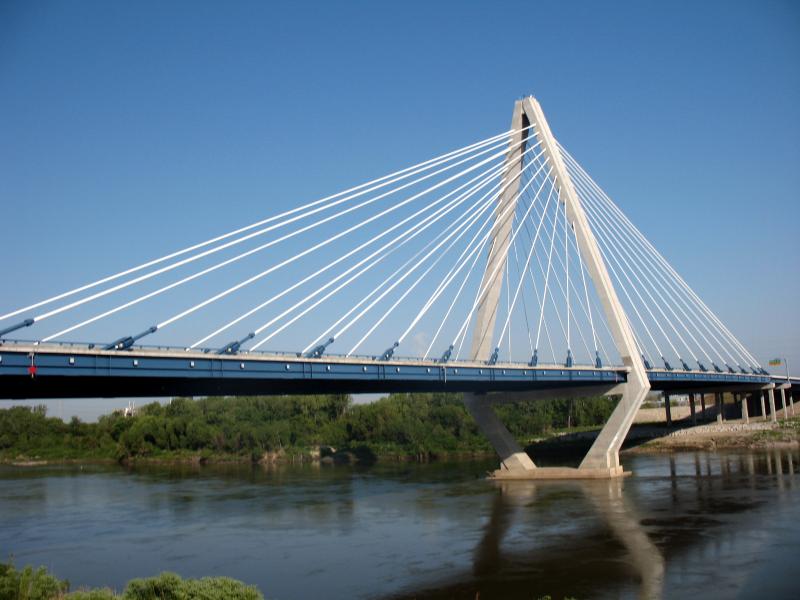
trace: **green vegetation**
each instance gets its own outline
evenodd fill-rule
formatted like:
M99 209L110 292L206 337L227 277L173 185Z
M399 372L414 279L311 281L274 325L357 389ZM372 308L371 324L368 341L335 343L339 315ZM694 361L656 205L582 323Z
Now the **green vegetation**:
M0 600L48 600L52 598L61 598L69 588L68 582L59 580L48 573L43 566L35 570L30 566L18 571L13 564L0 563Z
M214 600L263 600L263 596L257 588L227 577L210 577L198 579L184 579L173 573L166 572L152 578L130 580L121 596L108 589L80 590L69 593L69 582L59 580L41 567L35 570L30 565L19 571L12 564L0 564L0 600L189 600L193 599Z
M307 456L313 448L328 446L364 457L408 457L427 458L452 454L485 453L492 451L456 394L396 394L369 404L353 404L348 395L295 396L214 397L197 400L177 398L167 405L152 403L144 406L131 418L117 412L101 417L97 423L84 423L75 417L68 423L47 416L44 408L14 407L0 411L0 461L93 459L126 460L149 459L178 460L259 460ZM513 434L524 443L562 428L585 428L603 423L614 407L613 400L598 398L583 400L549 400L496 406L496 410Z

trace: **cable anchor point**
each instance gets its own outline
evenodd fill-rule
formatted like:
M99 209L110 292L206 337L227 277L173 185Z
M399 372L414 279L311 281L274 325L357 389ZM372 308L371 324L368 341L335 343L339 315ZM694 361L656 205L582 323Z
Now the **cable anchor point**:
M451 344L443 354L439 360L440 363L446 363L450 360L454 346Z
M255 337L255 333L252 332L240 340L231 342L216 352L219 355L233 355L237 354L241 346L249 340Z
M493 352L488 361L487 362L488 365L494 365L497 363L499 355L499 347L496 347Z
M31 326L35 321L31 318L30 318L7 328L0 330L0 339L7 334L22 328Z
M157 331L158 327L154 325L142 332L133 336L125 336L103 347L103 350L126 350L130 348L140 339Z
M381 361L387 361L391 360L391 359L394 354L395 349L400 345L397 341L381 355L379 359Z
M306 358L319 358L323 355L326 350L328 346L334 342L334 338L330 337L325 343L321 344L316 347L311 351L306 354Z

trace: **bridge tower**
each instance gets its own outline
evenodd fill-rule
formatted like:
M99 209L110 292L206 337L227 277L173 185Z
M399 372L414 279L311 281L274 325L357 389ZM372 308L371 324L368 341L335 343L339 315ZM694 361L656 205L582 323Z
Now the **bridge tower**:
M617 350L628 372L626 384L613 390L621 399L577 470L555 469L539 469L519 446L491 408L494 398L485 395L465 394L465 405L500 456L503 468L495 473L499 477L610 477L622 475L618 452L650 387L643 361L637 350L627 316L619 300L580 200L540 105L533 96L516 101L512 118L512 130L516 132L511 138L509 151L506 157L506 187L496 208L490 249L482 281L473 331L471 358L477 361L489 360L503 278L503 265L507 259L515 204L518 197L522 159L526 144L534 138L539 142L552 171L551 175L559 192L559 201L564 203L568 220L574 228L580 252L600 301ZM597 390L587 388L583 394L610 393L609 389ZM552 393L541 394L533 393L526 396L532 400L544 395L552 397ZM580 395L580 390L567 390L567 396Z

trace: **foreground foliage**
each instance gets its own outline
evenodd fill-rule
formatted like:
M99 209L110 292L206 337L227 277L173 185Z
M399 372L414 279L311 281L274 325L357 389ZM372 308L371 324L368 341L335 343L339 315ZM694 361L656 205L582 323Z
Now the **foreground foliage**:
M388 455L426 457L456 453L490 452L490 448L456 394L396 394L369 404L354 404L348 395L213 397L197 400L177 398L167 405L152 403L141 408L134 417L126 417L119 412L101 417L97 423L84 423L75 417L69 422L47 417L45 408L14 407L0 411L0 459L115 459L200 457L207 458L261 459L266 453L305 454L313 447L327 446L375 457ZM584 427L602 424L615 406L611 399L598 398L583 400L548 400L496 406L496 410L513 434L523 442L563 427Z
M263 596L257 588L227 577L209 577L198 579L184 579L173 573L166 572L152 578L134 579L128 583L123 593L119 595L108 589L80 590L68 594L69 582L59 580L41 567L35 570L30 565L18 571L13 564L0 564L0 600L160 600L263 600Z

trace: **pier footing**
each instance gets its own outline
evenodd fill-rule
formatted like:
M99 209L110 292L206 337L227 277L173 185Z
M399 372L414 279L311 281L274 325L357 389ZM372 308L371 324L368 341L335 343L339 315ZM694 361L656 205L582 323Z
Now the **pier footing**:
M590 479L610 479L624 477L631 475L631 471L624 471L622 466L611 468L581 468L559 467L538 467L529 470L515 469L499 469L489 474L488 478L495 480L567 480Z

